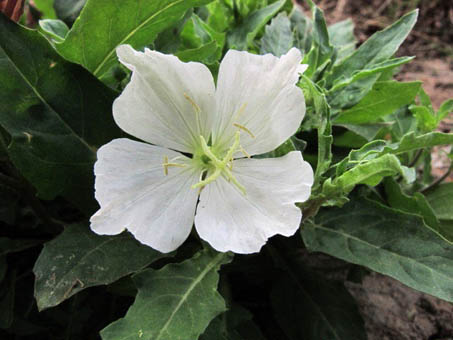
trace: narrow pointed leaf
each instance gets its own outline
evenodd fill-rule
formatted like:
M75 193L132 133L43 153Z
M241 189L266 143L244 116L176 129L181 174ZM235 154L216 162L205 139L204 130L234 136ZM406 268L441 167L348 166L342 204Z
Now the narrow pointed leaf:
M430 204L433 208L437 217L443 220L453 220L453 183L444 183L431 190L427 193L427 198Z
M332 79L346 78L351 76L356 71L365 69L371 66L382 62L392 57L402 43L410 32L415 24L419 12L416 10L405 15L392 25L381 31L376 33L361 45L351 56L347 58L341 63L334 67L332 74Z

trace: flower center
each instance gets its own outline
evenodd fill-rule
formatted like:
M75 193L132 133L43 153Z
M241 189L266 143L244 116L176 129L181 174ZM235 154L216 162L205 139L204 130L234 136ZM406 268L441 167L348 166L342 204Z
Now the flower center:
M192 188L196 188L203 189L208 184L216 180L218 177L223 176L230 182L232 182L245 196L246 192L244 186L240 184L232 173L233 163L233 155L238 150L244 150L240 145L240 133L238 130L235 135L234 141L223 158L218 157L214 152L211 146L209 146L204 137L200 136L201 147L203 152L198 158L201 162L203 168L201 177L206 176L204 179L200 178L200 181L192 186Z

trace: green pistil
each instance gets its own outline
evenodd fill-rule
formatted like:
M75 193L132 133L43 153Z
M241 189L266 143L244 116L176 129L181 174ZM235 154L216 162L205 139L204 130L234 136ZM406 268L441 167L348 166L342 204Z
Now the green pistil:
M224 175L228 181L231 181L245 196L246 192L244 186L239 183L232 173L230 168L233 160L233 156L237 149L240 148L240 134L238 130L235 135L235 139L234 142L229 149L224 157L220 160L212 151L211 147L207 143L204 137L200 135L201 146L203 153L201 160L205 166L209 164L214 170L208 177L193 185L192 184L192 188L200 188L200 190L205 186L210 183L216 180L219 176Z

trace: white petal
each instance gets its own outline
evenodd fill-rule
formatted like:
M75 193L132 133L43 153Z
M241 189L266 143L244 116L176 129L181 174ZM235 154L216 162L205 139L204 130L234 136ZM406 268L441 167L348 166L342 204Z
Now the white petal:
M277 234L288 236L292 235L298 229L302 215L300 209L295 206L294 202L302 202L308 200L313 182L313 172L311 166L303 160L300 152L291 152L283 157L270 159L241 159L234 161L233 172L236 178L246 188L246 195L242 194L232 183L220 178L206 186L201 193L200 200L195 218L195 226L201 238L208 242L212 247L219 251L232 251L238 253L249 253L258 252L270 237Z
M133 71L131 80L123 92L115 101L113 107L113 113L116 123L126 132L147 142L184 152L194 152L194 146L199 144L201 134L207 139L210 133L212 113L215 109L215 85L211 74L208 68L202 64L193 62L186 63L182 62L175 56L148 50L144 53L135 51L128 45L122 45L117 48L118 57L123 64Z
M217 112L213 130L213 144L228 148L232 143L233 137L238 128L232 124L237 123L247 128L256 138L252 138L245 130L241 135L241 144L249 154L260 154L274 150L296 132L305 114L305 102L302 90L295 85L301 72L305 70L306 66L300 64L302 58L299 50L293 48L285 55L279 58L270 54L258 55L231 50L227 53L220 65L216 94Z
M126 139L116 139L100 148L98 152L98 160L95 165L95 195L102 208L91 218L91 228L95 233L111 235L120 233L127 228L139 241L161 252L169 252L174 250L186 240L192 227L198 194L197 189L191 189L191 185L197 182L199 174L195 174L190 167L188 158L176 152L147 144ZM168 168L168 175L165 176L162 164L165 156L177 163L187 164L186 168L172 167Z

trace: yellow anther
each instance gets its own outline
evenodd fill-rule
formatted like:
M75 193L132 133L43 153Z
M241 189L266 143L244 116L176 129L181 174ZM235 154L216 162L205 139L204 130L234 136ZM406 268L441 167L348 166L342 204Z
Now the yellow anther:
M249 129L242 125L237 123L233 123L233 127L234 126L246 132L253 138L255 138L255 136Z
M200 107L195 103L195 102L192 98L185 93L184 92L184 97L185 97L187 101L188 100L193 107L196 113L202 112L201 111Z
M174 163L169 162L168 157L166 156L164 156L164 162L162 164L164 171L165 176L169 175L168 174L168 167L178 167L182 168L186 166L186 164Z

